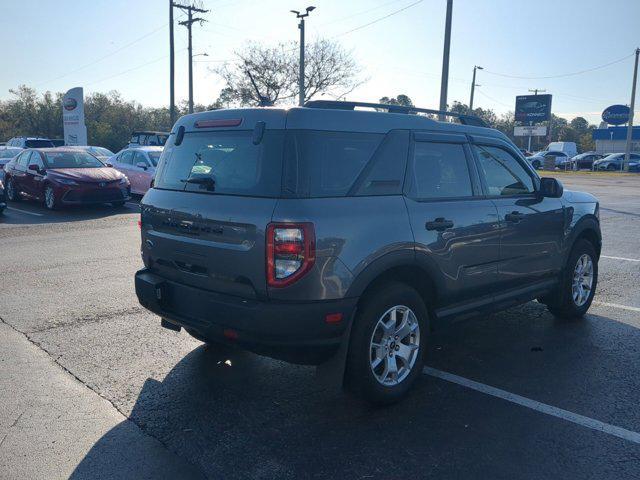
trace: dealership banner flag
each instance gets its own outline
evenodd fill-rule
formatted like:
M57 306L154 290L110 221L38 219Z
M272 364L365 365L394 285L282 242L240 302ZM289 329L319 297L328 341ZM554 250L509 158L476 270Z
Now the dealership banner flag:
M69 90L63 97L63 121L65 145L87 145L87 132L85 124L84 111L83 88L77 87Z

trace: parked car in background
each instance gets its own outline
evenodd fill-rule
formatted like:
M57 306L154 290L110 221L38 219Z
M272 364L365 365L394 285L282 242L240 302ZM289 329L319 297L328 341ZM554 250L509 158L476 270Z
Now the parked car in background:
M610 171L621 170L623 161L625 156L625 153L614 153L594 162L593 165L594 170L606 171ZM634 153L630 153L630 163L629 168L633 171L637 170L637 163L640 159L640 154ZM636 163L632 167L631 163Z
M526 158L529 163L536 169L541 169L544 165L546 157L555 156L555 167L564 167L565 163L571 158L563 152L559 151L542 151L538 152L531 156Z
M127 176L131 184L131 193L139 195L144 195L150 187L155 174L158 162L163 150L163 147L146 146L129 148L123 150L109 160L109 163L115 168Z
M549 144L545 150L546 151L562 152L569 157L572 157L578 154L577 146L575 142L569 142L559 141L557 142L553 142L549 143Z
M70 146L65 148L69 149L73 149L85 151L93 155L97 158L104 163L109 163L110 158L114 156L114 153L106 148L93 146Z
M0 171L3 170L4 166L14 157L24 150L22 148L14 147L0 147Z
M592 170L594 161L602 159L604 155L593 152L585 152L571 158L571 168L579 170L582 169L587 169Z
M51 139L52 144L53 143L55 147L60 147L65 146L65 140L63 139Z
M0 172L0 214L2 214L7 205L6 192L4 186L4 173Z
M162 326L174 330L184 328L195 337L211 344L226 343L287 361L317 365L331 359L336 381L369 400L381 403L399 401L422 372L425 348L432 328L539 298L558 317L575 318L585 315L595 293L601 244L598 200L588 193L566 191L556 178L540 178L508 138L471 117L463 117L463 125L441 122L413 114L415 107L372 105L395 112L361 111L357 102L316 101L297 108L255 108L210 111L184 116L176 124L158 166L154 186L141 201L141 243L144 268L135 274L136 293L143 306L160 316Z
M524 148L519 148L520 152L526 157L529 157L533 155L533 153Z
M19 136L21 137L13 137L7 142L6 146L16 147L24 149L27 148L49 148L55 147L54 143L48 138Z
M7 164L5 169L7 197L11 202L27 198L44 201L46 207L52 210L64 205L103 203L110 203L115 207L122 206L130 197L130 184L125 175L114 169L106 166L91 154L79 150L60 148L26 149Z
M137 131L133 132L128 147L140 146L164 146L169 135L169 132L145 131Z

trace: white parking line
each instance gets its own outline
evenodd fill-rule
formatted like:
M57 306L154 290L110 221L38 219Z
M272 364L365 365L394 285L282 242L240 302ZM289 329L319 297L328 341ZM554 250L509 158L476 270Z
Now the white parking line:
M15 211L30 215L37 216L44 216L44 215L40 213L30 212L25 210L19 209L12 207L7 207L8 211L9 210Z
M636 259L630 258L621 257L613 256L601 255L602 259L603 258L618 260L634 262L640 262L640 259Z
M425 366L422 373L475 390L479 392L499 398L542 413L552 416L601 432L635 443L640 444L640 433L632 431L565 410L546 404L497 388L487 385L453 374Z
M640 312L640 307L636 307L623 305L614 303L603 302L599 301L593 301L592 304L602 306L621 309L636 312Z

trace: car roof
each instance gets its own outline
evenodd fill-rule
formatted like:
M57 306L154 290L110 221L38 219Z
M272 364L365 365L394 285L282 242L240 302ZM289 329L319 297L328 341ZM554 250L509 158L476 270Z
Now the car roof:
M139 150L146 151L163 151L164 146L155 146L143 145L137 146L133 145L135 146L128 147L122 150L132 150L141 151Z
M263 121L267 129L299 129L369 133L387 133L392 130L400 129L440 131L444 133L464 133L495 137L510 143L512 142L503 134L497 130L490 128L438 121L423 115L383 112L367 110L348 110L333 108L318 108L298 107L288 108L259 107L255 108L223 109L196 113L183 116L176 123L172 132L183 126L187 132L208 131L196 127L196 122L204 122L210 120L240 120L240 129L253 129L257 121ZM236 129L237 127L223 127L222 129Z

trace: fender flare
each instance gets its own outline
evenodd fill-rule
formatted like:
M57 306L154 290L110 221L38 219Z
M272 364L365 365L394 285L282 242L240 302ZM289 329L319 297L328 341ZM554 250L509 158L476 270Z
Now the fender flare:
M564 254L564 262L566 262L573 246L578 237L588 230L594 232L597 237L599 245L596 246L596 250L600 252L602 243L602 239L599 221L593 214L582 216L578 221L571 229L571 230L565 241L566 248Z

